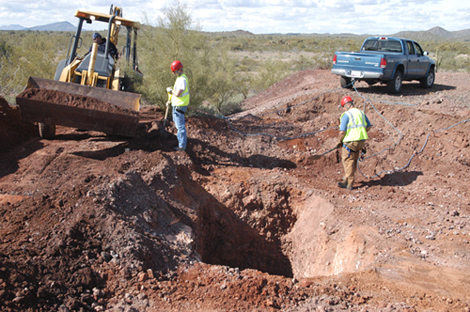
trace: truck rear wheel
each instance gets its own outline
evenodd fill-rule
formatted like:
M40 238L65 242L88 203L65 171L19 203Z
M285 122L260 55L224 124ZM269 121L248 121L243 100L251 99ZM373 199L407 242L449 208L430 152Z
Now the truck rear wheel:
M345 76L341 76L340 79L340 84L342 88L351 88L352 86L351 82L351 78Z
M47 125L44 123L38 123L38 128L40 137L46 139L50 139L54 137L55 135L56 129L56 125Z
M402 72L398 70L397 70L393 79L389 80L387 83L387 87L390 93L392 93L396 94L401 92L402 84Z
M435 78L435 75L434 68L431 68L426 76L420 80L420 86L424 88L430 88L433 86Z

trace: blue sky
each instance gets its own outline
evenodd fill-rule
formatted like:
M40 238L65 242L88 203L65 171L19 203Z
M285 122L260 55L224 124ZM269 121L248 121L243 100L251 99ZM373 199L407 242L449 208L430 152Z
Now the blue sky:
M246 30L256 34L279 33L318 33L391 34L406 30L427 30L438 25L449 31L470 29L470 1L466 0L284 0L259 1L245 0L187 0L180 3L185 3L194 21L198 23L203 30L211 32L220 31ZM134 0L111 1L107 3L101 0L77 1L58 1L26 0L8 1L0 0L0 25L18 24L25 27L39 26L55 22L68 21L76 26L77 19L73 16L76 10L108 13L111 4L122 7L123 17L144 23L146 15L151 25L155 25L162 8L174 2L164 0L156 1ZM93 24L89 29L96 29ZM104 29L101 25L98 29Z

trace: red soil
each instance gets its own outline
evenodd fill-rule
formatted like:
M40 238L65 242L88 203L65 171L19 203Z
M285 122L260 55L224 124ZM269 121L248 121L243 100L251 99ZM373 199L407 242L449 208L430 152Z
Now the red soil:
M357 85L359 93L339 88L339 79L327 70L301 71L243 103L246 111L227 120L205 116L189 116L187 121L189 144L186 152L172 152L176 143L175 130L169 127L170 137L165 141L158 130L164 113L152 107L141 108L138 135L132 139L111 138L97 132L58 127L55 140L40 139L32 124L21 123L18 110L0 99L0 217L0 311L440 311L470 311L469 281L470 277L470 189L469 104L467 100L470 75L465 73L437 73L436 85L430 90L421 89L417 83L406 83L400 96L386 95L383 86ZM355 189L349 192L336 186L343 173L337 150L317 158L336 143L340 98L346 94L351 95L373 123L365 159L360 165Z

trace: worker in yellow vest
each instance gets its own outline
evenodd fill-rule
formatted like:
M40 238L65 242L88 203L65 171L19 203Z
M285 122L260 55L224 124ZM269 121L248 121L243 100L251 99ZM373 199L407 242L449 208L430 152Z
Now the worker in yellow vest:
M354 178L358 161L361 151L364 149L365 143L368 138L368 132L372 125L364 112L354 107L354 100L349 96L344 96L341 101L341 106L345 112L340 116L339 137L338 147L342 147L342 161L345 173L343 177L343 181L338 183L339 187L349 190L353 190Z
M173 108L173 119L175 126L177 130L177 134L178 146L173 149L179 151L181 150L183 151L186 149L187 141L187 133L185 125L185 117L184 115L187 110L189 103L190 99L189 88L189 82L187 77L183 72L183 66L181 62L176 59L171 65L171 70L177 78L173 88L167 88L167 92L172 94L171 100L171 104Z

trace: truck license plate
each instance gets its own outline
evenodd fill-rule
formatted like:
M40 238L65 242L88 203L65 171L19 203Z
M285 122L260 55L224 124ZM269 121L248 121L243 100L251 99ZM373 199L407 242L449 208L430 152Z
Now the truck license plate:
M362 72L360 71L351 71L351 76L354 77L362 77Z

